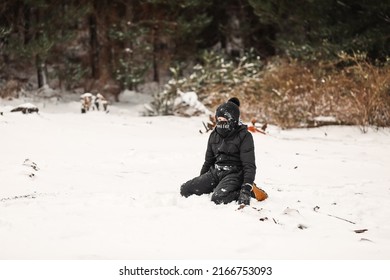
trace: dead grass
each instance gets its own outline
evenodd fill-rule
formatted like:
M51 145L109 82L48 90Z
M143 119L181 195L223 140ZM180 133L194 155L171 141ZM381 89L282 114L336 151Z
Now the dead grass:
M316 126L322 124L318 117L330 117L334 119L333 124L354 125L360 125L363 131L369 126L390 127L390 67L377 67L370 64L361 56L349 56L342 54L337 62L320 62L308 64L293 60L279 59L269 63L265 69L257 75L232 88L228 88L221 85L213 85L203 89L200 95L209 107L214 108L229 97L236 96L241 100L242 119L248 121L252 118L257 118L259 122L274 124L284 128Z

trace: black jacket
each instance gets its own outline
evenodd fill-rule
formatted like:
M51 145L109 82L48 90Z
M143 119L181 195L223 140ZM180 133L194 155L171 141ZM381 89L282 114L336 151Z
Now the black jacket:
M246 125L240 125L237 129L230 133L226 138L222 138L214 128L209 137L208 144L205 157L205 161L201 170L201 174L205 173L215 164L226 166L237 166L238 168L243 170L243 178L244 176L243 184L248 183L253 184L255 178L256 170L254 143L252 135L248 130Z

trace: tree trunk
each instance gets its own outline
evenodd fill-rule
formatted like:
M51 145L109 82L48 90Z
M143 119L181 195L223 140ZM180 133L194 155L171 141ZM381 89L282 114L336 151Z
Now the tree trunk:
M94 79L98 79L100 71L99 70L99 47L98 43L97 26L97 22L95 14L91 14L89 17L89 30L90 34L91 62L90 67L91 65L91 70L92 78Z
M47 84L47 79L45 71L46 66L44 57L42 55L39 49L38 53L36 53L35 57L35 61L37 72L38 88L41 88ZM41 9L37 9L35 15L36 13L36 22L41 24L42 20L43 16L44 18L43 12ZM44 31L45 26L42 26L36 31L35 38L38 42L40 37L41 37L45 30Z
M91 14L89 18L90 43L91 51L91 62L92 78L94 79L106 81L111 78L110 70L111 66L111 45L107 30L110 25L108 14L98 18L97 19L96 14ZM112 11L105 11L106 13L110 13Z
M106 94L114 96L115 101L119 101L118 97L121 89L117 86L117 83L113 77L112 64L112 51L113 45L109 36L109 28L112 23L112 13L115 12L109 5L98 6L102 2L95 2L94 10L89 17L90 47L91 56L92 84L89 88L90 91L100 92L104 95ZM97 15L102 15L98 17Z
M99 69L100 73L99 78L101 81L106 82L112 78L112 55L111 53L112 43L108 33L109 26L113 23L110 22L110 17L106 15L101 20L99 24L99 34L101 35L98 37L103 39L100 42L99 65Z
M47 84L47 80L45 70L45 63L44 61L39 54L37 55L36 56L36 66L37 72L38 88L41 88Z
M22 5L24 20L23 18L24 24L23 22L24 26L24 45L27 45L31 40L31 22L30 24L31 18L31 8L26 5L27 6L24 6Z
M157 35L158 37L157 31L158 29L155 25L153 28L152 38L153 42L153 54L152 52L153 58L153 81L159 83L159 69L157 60L158 52L158 40Z

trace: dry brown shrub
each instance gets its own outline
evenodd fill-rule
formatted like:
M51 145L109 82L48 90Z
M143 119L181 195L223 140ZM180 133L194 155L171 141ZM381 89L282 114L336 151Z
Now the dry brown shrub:
M228 88L221 85L214 85L204 89L205 104L214 109L219 104L234 96L238 97L241 101L242 119L246 121L253 117L257 118L260 122L274 124L284 128L316 126L326 124L360 125L364 131L367 126L374 126L383 127L390 126L390 67L376 67L365 61L363 57L341 55L338 61L330 62L305 63L293 60L279 59L270 63L263 72L233 88ZM327 122L316 121L320 117L331 117L335 121Z
M11 99L17 97L22 88L22 83L17 80L13 79L11 79L6 82L4 86L0 86L0 98L6 99L7 98Z
M376 67L369 63L363 60L358 56L344 56L343 60L350 60L353 64L343 70L340 76L344 78L347 82L343 86L348 88L351 99L354 103L349 114L354 121L355 124L361 125L363 130L368 126L375 125L373 126L384 127L390 126L390 67Z

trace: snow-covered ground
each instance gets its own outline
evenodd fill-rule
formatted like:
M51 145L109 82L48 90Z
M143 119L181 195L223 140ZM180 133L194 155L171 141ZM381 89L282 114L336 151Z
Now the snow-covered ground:
M254 134L258 171L255 182L269 194L269 198L262 202L252 201L251 207L238 210L236 204L214 205L208 195L184 198L179 195L180 184L199 174L204 157L208 135L199 133L208 116L189 118L172 117L140 117L142 98L135 94L128 96L127 101L111 105L109 114L95 111L81 114L79 102L66 102L40 101L32 102L40 108L39 114L10 113L10 108L30 100L0 101L0 178L0 259L128 259L183 259L390 259L390 129L371 130L363 135L358 127L324 127L313 129L282 130L276 127L268 127L268 135Z

